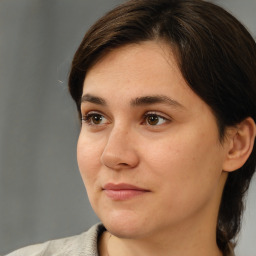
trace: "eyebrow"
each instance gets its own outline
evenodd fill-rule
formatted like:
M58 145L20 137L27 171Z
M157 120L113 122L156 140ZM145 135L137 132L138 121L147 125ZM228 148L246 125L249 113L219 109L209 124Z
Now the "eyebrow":
M144 96L135 98L130 101L130 105L134 107L150 105L159 103L169 105L174 107L185 108L184 106L175 100L168 97L164 95L150 95L148 96ZM99 105L106 106L107 106L107 104L106 100L100 97L89 94L84 94L81 99L81 103L88 102Z
M100 105L106 106L107 104L105 100L103 98L91 95L92 94L85 94L87 95L83 95L81 99L81 103L88 102Z
M164 104L176 107L185 108L184 106L175 100L168 97L164 95L151 95L153 96L148 96L138 97L133 100L131 100L131 105L134 106L141 106L150 105L158 103Z

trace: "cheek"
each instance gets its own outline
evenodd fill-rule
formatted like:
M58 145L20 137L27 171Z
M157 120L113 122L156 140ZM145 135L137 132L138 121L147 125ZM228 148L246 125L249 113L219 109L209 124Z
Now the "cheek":
M162 184L166 184L166 189L172 190L172 192L178 192L181 194L192 193L204 188L212 188L217 185L220 176L222 171L222 151L216 136L210 137L206 134L197 132L191 133L191 129L190 131L182 133L182 136L170 136L168 140L163 141L159 146L155 145L153 150L150 151L147 156L150 160L152 173L154 171L154 176L162 180Z
M88 137L84 136L80 134L77 145L77 160L79 169L84 183L86 187L87 190L89 188L88 187L97 177L99 169L100 163L100 148L89 140Z
M221 162L217 156L219 153L217 144L209 143L204 140L204 143L192 144L182 143L182 139L176 142L173 140L171 146L166 144L163 148L167 150L165 154L156 151L155 156L151 158L153 161L151 167L153 171L154 185L155 190L159 192L158 205L164 205L163 211L159 210L160 217L167 212L175 219L184 218L196 212L206 206L215 196L218 189L219 180L221 175Z

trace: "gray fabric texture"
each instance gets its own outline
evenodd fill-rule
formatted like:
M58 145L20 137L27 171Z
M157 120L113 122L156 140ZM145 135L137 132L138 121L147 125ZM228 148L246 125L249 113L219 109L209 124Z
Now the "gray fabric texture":
M76 236L69 237L50 241L40 244L33 245L22 248L15 251L5 256L72 256L98 256L97 246L97 242L99 237L105 230L104 226L101 224L97 224L92 226L88 231Z

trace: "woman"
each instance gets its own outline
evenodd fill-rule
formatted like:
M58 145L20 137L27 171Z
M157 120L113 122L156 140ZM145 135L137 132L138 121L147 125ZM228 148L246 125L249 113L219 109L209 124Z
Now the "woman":
M231 15L216 5L200 0L131 0L111 11L98 21L86 34L74 57L69 78L69 87L71 95L76 103L81 123L81 130L77 148L78 164L92 207L102 222L79 236L62 239L28 247L10 254L10 256L21 255L83 255L118 256L139 255L205 255L234 255L235 238L240 228L240 221L243 209L243 198L255 170L256 160L255 135L256 105L256 46L254 40L243 26Z

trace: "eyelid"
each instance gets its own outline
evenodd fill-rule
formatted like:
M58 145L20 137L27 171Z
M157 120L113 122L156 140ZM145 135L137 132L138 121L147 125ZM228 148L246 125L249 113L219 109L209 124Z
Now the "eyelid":
M91 126L100 127L105 125L111 123L111 121L108 116L104 114L100 111L96 110L90 110L86 111L83 111L86 113L82 115L81 122ZM143 114L141 124L144 125L151 126L151 127L155 126L155 127L164 125L170 123L172 120L172 118L168 115L161 113L163 112L153 111L148 111ZM147 119L150 115L160 117L158 118L163 120L158 124L154 124L156 125L150 124L148 123ZM93 123L92 119L93 115L98 115L105 119L106 120L101 123L97 124L98 123Z
M164 114L158 111L148 111L144 113L144 116L153 115L155 115L165 119L169 120L173 119L168 115Z
M90 114L94 114L105 115L103 114L99 111L91 110L87 110L89 111L83 111L86 113L83 114L82 112L82 117L85 117Z

